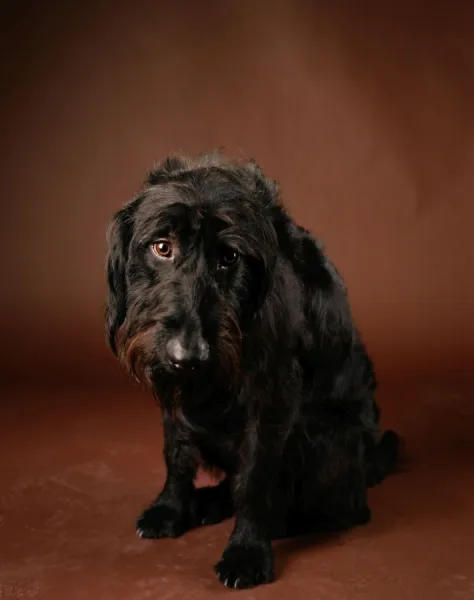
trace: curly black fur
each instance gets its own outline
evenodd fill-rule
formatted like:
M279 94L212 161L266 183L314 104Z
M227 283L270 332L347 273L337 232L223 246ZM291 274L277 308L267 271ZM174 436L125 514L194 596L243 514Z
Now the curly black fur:
M137 521L137 533L144 537L178 536L195 526L218 522L235 514L235 526L222 558L214 570L227 587L243 588L269 582L274 578L271 539L314 531L340 530L370 521L366 489L382 481L396 466L399 440L394 432L380 433L378 408L374 398L376 383L373 368L352 318L344 283L314 236L293 221L279 201L278 186L253 162L231 162L217 155L194 158L170 157L149 174L141 192L115 215L109 233L107 327L109 346L137 378L150 384L163 409L167 476L163 491ZM225 472L226 478L215 488L194 489L194 480L198 466Z

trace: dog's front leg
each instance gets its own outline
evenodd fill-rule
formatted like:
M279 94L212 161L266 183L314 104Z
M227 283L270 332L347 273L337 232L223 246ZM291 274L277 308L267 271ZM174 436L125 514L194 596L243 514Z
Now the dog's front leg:
M273 557L270 532L271 520L270 499L274 490L279 471L279 464L283 449L285 438L274 432L269 436L264 417L259 421L252 421L247 428L242 448L242 464L236 478L235 500L236 504L236 520L233 532L221 559L215 568L219 580L229 588L247 588L270 582L274 579Z
M164 454L167 473L166 481L162 491L149 508L144 511L138 520L136 526L137 534L141 537L152 538L179 537L193 526L192 519L192 506L195 490L193 481L197 471L197 463L194 448L186 432L165 412L164 417Z

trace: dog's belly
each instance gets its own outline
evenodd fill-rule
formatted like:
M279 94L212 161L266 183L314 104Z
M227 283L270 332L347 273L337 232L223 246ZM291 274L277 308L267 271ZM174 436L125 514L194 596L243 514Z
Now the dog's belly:
M194 480L194 484L197 489L205 487L213 487L219 484L225 477L225 473L219 470L215 470L211 472L199 466Z

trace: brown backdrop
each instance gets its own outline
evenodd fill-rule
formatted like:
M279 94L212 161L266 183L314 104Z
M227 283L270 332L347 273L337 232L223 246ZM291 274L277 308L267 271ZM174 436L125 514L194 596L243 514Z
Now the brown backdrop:
M379 396L384 425L403 435L407 455L400 472L369 493L373 522L340 538L289 541L275 546L278 584L239 595L239 600L343 597L376 600L473 598L474 406L472 388L474 353L474 5L473 0L285 0L0 0L0 139L1 148L0 199L0 598L39 597L49 600L159 598L230 599L212 572L232 530L231 521L190 533L183 539L147 543L135 536L134 519L157 493L165 481L160 414L149 394L130 385L106 346L103 326L105 231L110 214L133 194L147 169L171 151L200 152L224 145L230 152L254 156L267 172L281 181L288 205L297 220L319 233L348 283L355 316L376 361L382 384Z
M104 346L103 324L105 229L110 213L131 196L148 167L172 150L197 152L224 145L231 151L253 156L282 183L286 199L296 219L320 234L348 283L356 318L383 376L404 377L413 373L470 376L474 350L474 243L474 15L472 2L355 2L249 1L129 2L124 1L9 3L3 5L1 95L2 165L1 366L4 378L31 379L75 374L82 380L116 376L117 368Z

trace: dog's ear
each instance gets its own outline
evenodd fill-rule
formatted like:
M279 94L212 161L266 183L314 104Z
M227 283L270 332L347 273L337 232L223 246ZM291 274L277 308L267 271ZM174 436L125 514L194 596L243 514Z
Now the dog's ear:
M292 263L293 267L303 284L309 327L310 344L318 349L318 361L322 364L339 364L347 357L355 338L355 329L344 281L334 266L325 255L322 244L310 232L294 223L286 213L281 213L277 228L280 246L282 251Z
M255 314L263 305L272 286L274 271L278 256L278 242L273 213L278 210L279 186L277 182L267 177L254 159L247 159L244 164L239 166L238 170L244 175L244 179L249 187L251 192L259 207L259 217L255 222L255 235L258 241L256 245L258 257L255 281L258 282L255 298L255 305L253 309Z
M278 203L280 191L280 187L277 181L267 177L259 165L254 159L250 159L247 164L247 169L252 173L255 183L255 189L260 200L266 206L271 206Z
M317 337L315 341L320 350L320 360L323 364L326 361L340 365L347 358L355 339L355 330L345 285L339 273L323 254L319 250L320 262L313 275L313 285L309 288L310 298L310 314ZM306 269L311 269L311 263L306 265Z
M106 263L107 285L107 295L105 317L107 342L114 354L118 356L117 339L117 333L125 319L127 311L127 294L126 267L129 245L132 237L134 216L136 211L135 203L131 203L115 214L109 226L107 234L107 254Z

